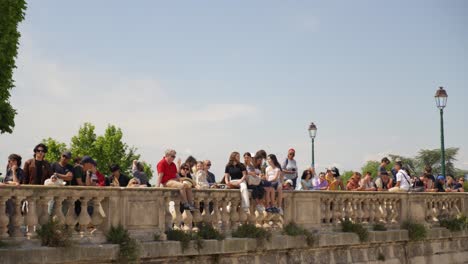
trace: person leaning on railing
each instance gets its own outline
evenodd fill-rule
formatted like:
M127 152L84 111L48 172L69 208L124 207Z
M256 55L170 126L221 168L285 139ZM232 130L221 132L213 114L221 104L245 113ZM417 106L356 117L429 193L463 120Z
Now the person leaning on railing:
M44 159L48 149L46 145L42 143L37 144L33 150L34 152L33 158L26 161L23 169L25 177L22 183L24 184L28 184L43 185L46 179L50 178L52 174L51 168L49 162Z
M456 182L452 176L448 175L447 178L447 188L444 190L447 192L464 192L463 184L464 180L464 178L462 177L460 177L458 182Z

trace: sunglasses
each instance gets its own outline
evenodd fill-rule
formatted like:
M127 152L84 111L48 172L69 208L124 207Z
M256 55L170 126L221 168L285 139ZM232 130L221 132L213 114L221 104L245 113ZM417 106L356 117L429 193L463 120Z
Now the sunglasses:
M43 152L41 153L45 153L47 152L43 149L40 149L36 150L36 153Z
M211 166L211 164L207 164L206 166Z
M176 158L176 157L177 156L173 155L169 157Z
M188 168L181 168L181 170L185 170L188 171L190 169Z

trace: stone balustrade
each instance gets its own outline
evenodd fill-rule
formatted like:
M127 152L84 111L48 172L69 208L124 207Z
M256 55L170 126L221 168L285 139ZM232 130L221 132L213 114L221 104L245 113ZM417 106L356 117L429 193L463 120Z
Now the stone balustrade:
M257 211L255 201L251 200L250 211L246 212L240 208L241 198L239 190L218 190L214 189L193 191L195 204L199 209L192 212L181 210L180 198L178 190L165 188L116 188L84 187L78 186L70 187L24 186L0 186L0 239L25 239L31 236L39 226L48 222L51 217L73 229L75 238L103 239L103 234L112 226L122 225L134 236L142 240L152 240L155 233L163 236L166 229L196 230L199 223L211 225L229 235L235 229L241 224L250 223L266 229L280 230L285 223L294 222L306 228L330 230L336 229L345 218L367 225L382 223L389 227L398 226L405 220L412 220L435 226L441 218L454 216L461 213L468 216L468 193L405 193L326 191L304 191L284 192L284 216ZM54 201L55 205L51 207L50 202Z

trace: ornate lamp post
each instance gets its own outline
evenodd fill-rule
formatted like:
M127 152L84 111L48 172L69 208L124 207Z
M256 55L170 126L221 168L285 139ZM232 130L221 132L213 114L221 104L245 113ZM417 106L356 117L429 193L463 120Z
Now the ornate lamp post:
M439 87L439 88L436 92L435 96L436 106L439 108L440 112L440 117L441 137L441 168L442 174L445 178L446 175L445 164L445 157L444 136L443 115L443 110L445 107L447 103L447 99L448 97L447 92L442 88L444 87Z
M309 127L308 129L309 135L311 139L312 143L312 168L315 168L314 153L314 140L316 136L317 130L317 129L316 125L312 122Z

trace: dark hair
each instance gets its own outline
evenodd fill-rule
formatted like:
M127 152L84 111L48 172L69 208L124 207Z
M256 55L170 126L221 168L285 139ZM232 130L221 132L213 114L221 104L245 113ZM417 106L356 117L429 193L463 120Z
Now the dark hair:
M425 173L432 174L432 170L431 166L427 165L426 165L424 169L424 171Z
M312 172L311 174L310 170L304 170L302 174L301 179L304 180L307 178L307 174L310 173L312 179Z
M267 158L267 154L265 150L262 149L262 150L257 151L255 155L260 157L264 159L265 159Z
M45 153L49 152L48 151L48 149L46 145L42 143L40 143L34 147L33 152L36 153L39 147L42 147L43 148Z
M190 168L197 164L197 160L194 157L190 155L189 158L188 156L185 162Z
M77 164L81 163L82 157L78 156L73 159L74 164Z
M368 171L366 171L365 175L371 175L372 177L372 173Z
M402 167L402 162L401 161L397 161L396 160L395 165L398 165L401 169Z
M120 170L120 166L118 164L114 164L109 167L109 168L111 172L116 172L114 171Z
M272 163L276 166L275 167L280 169L281 172L282 170L281 165L279 163L276 156L273 154L269 154L268 157L269 158L274 162Z
M252 157L250 152L245 152L243 155L243 157L248 156L248 157Z
M259 165L258 162L258 161L262 159L262 158L256 155L253 157L252 158L252 162L255 169L261 169L261 164L262 166L261 162Z
M21 166L22 157L16 154L12 154L8 156L8 160L16 160L18 168L19 167Z
M144 167L142 162L137 162L136 165L137 170L143 172L144 171Z
M390 161L387 157L383 157L385 158L382 158L381 162L383 163L384 162L388 164L390 163Z

